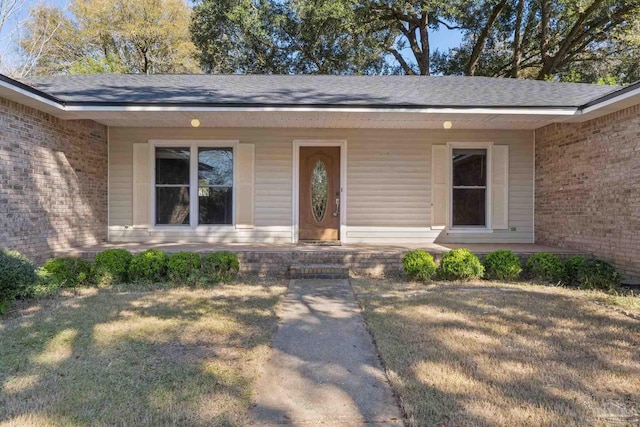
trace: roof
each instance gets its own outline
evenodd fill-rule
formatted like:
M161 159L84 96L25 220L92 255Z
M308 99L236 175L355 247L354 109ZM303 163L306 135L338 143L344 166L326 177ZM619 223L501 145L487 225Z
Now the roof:
M176 75L103 74L99 75L85 75L38 77L21 80L27 85L66 105L195 105L218 106L320 106L343 107L364 106L368 107L447 108L549 108L580 107L617 92L622 87L585 84L479 77L447 76L346 76L324 75Z

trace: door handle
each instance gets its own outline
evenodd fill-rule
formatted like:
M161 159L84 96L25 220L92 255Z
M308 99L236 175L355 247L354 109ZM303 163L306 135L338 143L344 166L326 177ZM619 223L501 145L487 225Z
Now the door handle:
M337 217L340 213L340 199L338 198L336 198L336 209L333 213L332 215L335 217Z

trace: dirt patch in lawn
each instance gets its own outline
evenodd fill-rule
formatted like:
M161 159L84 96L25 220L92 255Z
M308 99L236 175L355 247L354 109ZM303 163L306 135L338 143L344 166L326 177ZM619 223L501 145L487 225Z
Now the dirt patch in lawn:
M158 425L229 426L246 424L252 384L265 357L276 324L275 307L286 286L286 282L272 283L227 284L210 290L166 289L149 291L83 290L77 295L59 297L15 306L10 314L0 320L0 425L92 425Z
M399 396L411 426L479 426L554 425L573 426L596 425L635 425L640 423L640 322L595 302L594 293L541 286L482 282L461 284L437 283L428 286L370 279L357 279L352 282L394 388Z

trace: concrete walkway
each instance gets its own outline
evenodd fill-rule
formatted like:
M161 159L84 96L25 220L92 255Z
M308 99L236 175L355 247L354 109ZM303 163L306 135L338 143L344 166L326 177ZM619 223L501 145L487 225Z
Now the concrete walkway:
M341 426L402 426L400 411L379 362L372 340L365 327L364 321L354 297L348 280L292 280L280 312L281 322L274 338L272 353L256 386L255 405L251 414L255 425L273 426L287 424Z

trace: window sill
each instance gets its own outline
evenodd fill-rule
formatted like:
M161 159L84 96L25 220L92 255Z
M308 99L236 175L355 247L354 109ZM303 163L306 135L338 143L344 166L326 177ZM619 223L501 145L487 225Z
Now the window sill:
M194 227L187 225L182 226L168 225L167 226L161 225L156 225L149 227L149 231L153 232L156 231L184 232L190 232L225 231L229 231L236 230L236 227L232 224L225 224L221 225L201 225Z

